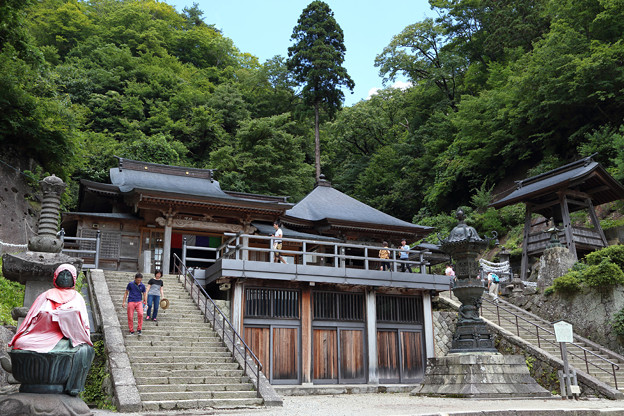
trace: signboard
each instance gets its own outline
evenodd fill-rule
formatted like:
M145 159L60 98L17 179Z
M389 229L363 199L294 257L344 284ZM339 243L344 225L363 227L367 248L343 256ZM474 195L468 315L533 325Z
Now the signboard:
M559 321L553 324L557 343L558 342L573 343L573 330L572 325L564 321Z

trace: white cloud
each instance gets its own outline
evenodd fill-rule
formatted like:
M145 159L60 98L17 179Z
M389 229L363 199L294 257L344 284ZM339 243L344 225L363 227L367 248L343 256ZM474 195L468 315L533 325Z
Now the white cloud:
M377 94L380 89L381 88L375 87L374 87L369 90L368 95L366 99L368 100L369 99L374 95Z
M408 81L396 81L389 87L398 89L405 90L411 87L412 83ZM373 95L377 94L381 89L382 88L377 87L373 87L368 91L368 95L366 99L366 100L370 99Z
M411 87L412 85L412 83L408 81L397 81L393 84L392 84L391 88L395 88L403 90L405 90Z

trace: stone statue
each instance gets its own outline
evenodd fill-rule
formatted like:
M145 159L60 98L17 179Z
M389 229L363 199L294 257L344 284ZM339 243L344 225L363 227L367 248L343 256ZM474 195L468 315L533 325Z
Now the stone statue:
M64 393L75 396L83 391L87 374L94 356L93 344L90 339L89 321L85 302L81 294L74 289L77 276L75 266L68 264L62 264L56 269L53 280L54 288L48 290L37 297L21 325L9 345L13 348L10 352L11 360L11 371L15 379L21 383L20 393Z

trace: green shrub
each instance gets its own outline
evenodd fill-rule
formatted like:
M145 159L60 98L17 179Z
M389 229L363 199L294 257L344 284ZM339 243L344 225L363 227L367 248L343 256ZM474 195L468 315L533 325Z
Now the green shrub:
M110 375L107 369L107 359L103 341L99 340L94 343L95 354L94 359L86 379L85 390L81 393L81 397L86 403L101 409L116 410L111 397L107 395L103 387L103 383Z
M545 295L543 296L548 296L552 295L555 291L555 290L553 286L550 286L545 288L543 294Z
M624 308L623 308L614 315L612 320L610 322L614 332L619 336L624 336Z
M624 270L624 245L613 245L594 252L590 253L585 256L585 262L590 265L597 265L606 259L611 262L614 263L620 267L620 269Z
M582 279L581 272L574 271L570 271L564 275L559 277L554 280L552 287L554 290L560 293L569 293L567 294L575 293L581 290L581 285Z
M624 218L619 218L621 219L604 219L600 221L601 228L604 230L611 228L622 226L624 226Z
M610 262L608 258L604 258L598 265L590 265L587 269L582 272L584 282L590 287L602 287L620 284L624 284L624 273L618 265Z
M14 307L19 307L23 306L24 289L24 285L20 284L21 283L11 281L3 277L1 273L2 263L0 258L0 324L7 325L15 325L18 323L12 319L11 312Z

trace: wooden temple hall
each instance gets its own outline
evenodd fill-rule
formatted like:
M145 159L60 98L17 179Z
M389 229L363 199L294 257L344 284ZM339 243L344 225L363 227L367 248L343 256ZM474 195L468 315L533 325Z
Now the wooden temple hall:
M435 356L431 296L449 288L449 277L428 273L428 265L447 259L425 248L413 249L407 262L398 258L400 241L414 242L429 234L433 229L406 222L383 213L340 192L322 178L313 191L297 204L287 203L287 197L259 195L222 190L212 171L119 159L119 165L110 170L110 184L81 180L78 211L63 214L63 226L69 236L92 237L99 231L101 236L100 269L128 271L129 280L136 270L149 273L160 267L166 274L179 272L175 267L179 260L204 279L201 283L211 295L229 301L231 322L261 361L265 375L273 384L416 383L423 381L427 358ZM274 220L281 220L283 233L281 250L273 249ZM382 271L379 255L383 240L390 243L388 269ZM91 249L92 242L82 241L79 248ZM412 272L401 271L404 263L410 263Z
M550 244L552 234L556 234L561 244L569 249L576 259L589 252L608 246L607 241L595 211L596 206L624 198L624 187L616 180L597 162L590 156L539 175L516 182L516 189L508 195L490 205L496 208L523 202L526 206L521 267L521 279L527 279L532 259L539 257ZM584 218L588 214L591 224L587 226L574 225L573 217L576 212L582 213Z

